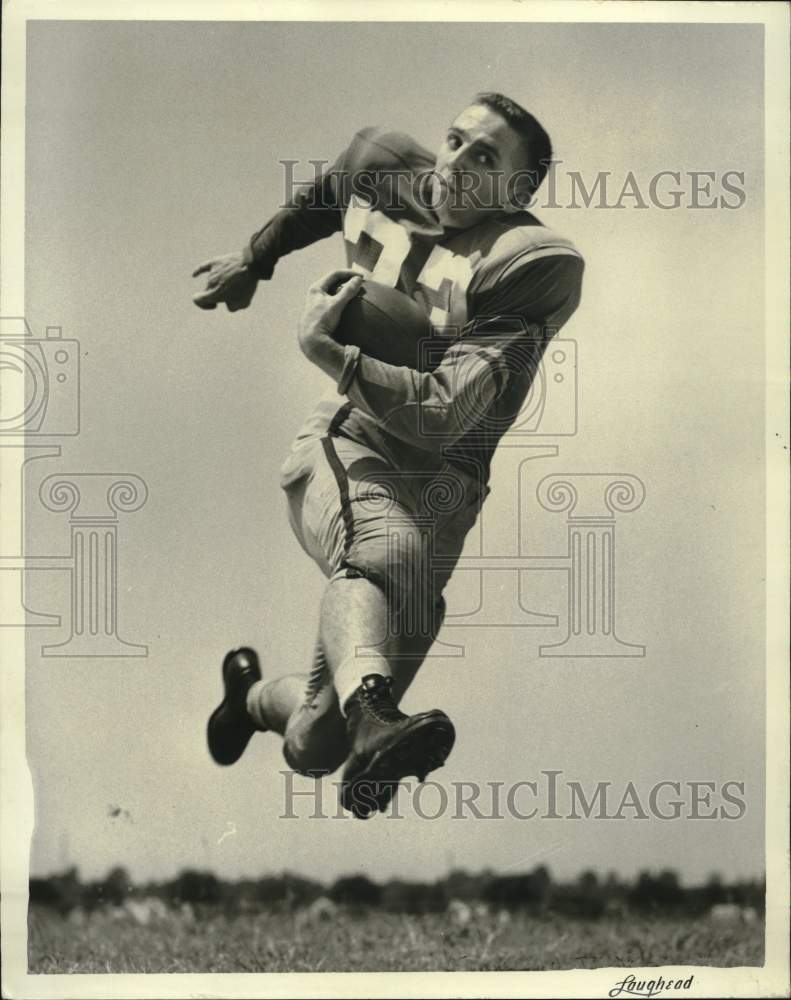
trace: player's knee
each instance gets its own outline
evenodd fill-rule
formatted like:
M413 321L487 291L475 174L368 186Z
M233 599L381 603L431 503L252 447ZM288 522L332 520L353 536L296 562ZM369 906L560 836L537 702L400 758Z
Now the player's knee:
M424 533L413 527L389 533L386 537L368 541L355 547L345 562L346 574L364 576L379 587L385 594L389 606L397 615L420 611L425 616L424 608L434 604L436 597L433 593L429 541Z

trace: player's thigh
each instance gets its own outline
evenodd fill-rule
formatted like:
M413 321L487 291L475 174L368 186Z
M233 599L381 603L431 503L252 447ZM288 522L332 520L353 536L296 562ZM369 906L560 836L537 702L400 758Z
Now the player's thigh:
M327 577L359 574L371 580L398 604L414 581L427 547L425 534L416 523L415 504L409 477L395 470L382 458L363 446L342 438L328 436L315 444L311 456L311 466L308 474L286 488L291 525L302 547L318 564Z
M303 475L283 487L286 498L289 523L296 538L305 553L313 559L325 575L330 577L343 545L342 512L335 479L326 462L318 440L310 449L309 466Z

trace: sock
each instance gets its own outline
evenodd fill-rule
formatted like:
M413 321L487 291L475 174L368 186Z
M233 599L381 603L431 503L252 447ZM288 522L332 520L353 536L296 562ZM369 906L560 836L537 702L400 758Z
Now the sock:
M363 676L370 674L379 674L386 677L391 677L392 673L390 665L387 659L379 654L366 654L362 656L351 656L342 662L334 674L334 685L337 693L342 714L346 716L346 703L356 690L361 686Z
M290 718L303 702L307 675L288 675L273 679L256 681L247 692L246 705L248 714L257 727L263 731L273 731L282 735L284 734Z
M246 708L248 714L258 728L265 731L269 728L264 714L261 696L266 683L262 680L256 680L247 692L246 701Z

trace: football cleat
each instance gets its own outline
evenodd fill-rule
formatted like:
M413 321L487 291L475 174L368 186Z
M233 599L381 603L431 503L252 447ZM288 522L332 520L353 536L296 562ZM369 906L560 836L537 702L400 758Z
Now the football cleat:
M400 711L391 695L392 678L372 673L362 678L363 682L347 703L347 729L351 751L343 773L341 792L341 806L357 818L366 819L376 812L384 811L396 793L400 780L409 775L415 775L422 782L428 773L444 765L455 741L455 732L452 722L444 712L437 709L409 716Z
M252 648L244 647L230 651L225 657L222 666L222 676L224 688L224 699L208 719L207 736L209 752L216 763L225 766L235 763L242 755L250 739L259 728L254 724L247 711L246 704L247 694L251 686L262 677L257 654Z

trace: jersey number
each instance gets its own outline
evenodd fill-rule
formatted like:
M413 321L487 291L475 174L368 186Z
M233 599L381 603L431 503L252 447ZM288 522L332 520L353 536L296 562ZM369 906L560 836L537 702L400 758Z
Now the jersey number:
M344 222L344 238L353 248L354 258L353 269L383 284L396 287L405 261L412 247L407 230L380 212L371 210L364 202L357 200L347 209ZM417 277L416 298L422 298L429 308L429 318L434 326L441 326L454 322L463 323L466 317L462 315L453 315L461 309L465 313L465 293L472 276L472 269L468 258L454 253L444 247L434 246ZM458 293L454 304L453 290Z

